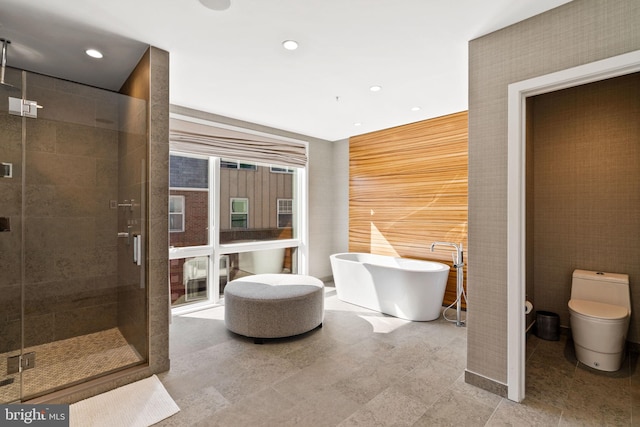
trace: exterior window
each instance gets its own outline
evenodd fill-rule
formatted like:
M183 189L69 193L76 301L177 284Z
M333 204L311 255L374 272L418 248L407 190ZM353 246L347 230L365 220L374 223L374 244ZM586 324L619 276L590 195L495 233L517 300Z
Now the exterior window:
M231 228L248 228L248 206L249 202L247 198L231 198Z
M304 217L298 219L298 213L306 210L300 203L305 175L305 168L255 163L248 159L226 159L189 153L170 153L169 229L169 252L171 305L175 308L203 305L219 301L228 282L248 274L287 273L294 274L303 271L301 249L303 244L298 227L304 228Z
M277 224L278 228L292 228L293 212L292 207L293 203L293 199L277 199Z
M185 200L184 196L169 196L169 232L184 232L185 218L184 212Z
M271 165L270 170L272 173L284 173L293 174L295 170L293 168L287 167L283 167L272 166Z
M226 160L222 159L220 163L220 167L223 168L231 169L252 170L257 170L257 166L256 164L246 163L241 162L232 160Z
M205 256L199 256L201 257L188 258L184 259L183 268L184 300L183 302L206 299L207 298L208 286L207 286L209 275L208 269L209 257Z

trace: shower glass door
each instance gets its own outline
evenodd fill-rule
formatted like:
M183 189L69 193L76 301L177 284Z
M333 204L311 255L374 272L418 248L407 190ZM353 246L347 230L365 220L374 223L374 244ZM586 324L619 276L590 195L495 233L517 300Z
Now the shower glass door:
M21 400L21 375L7 364L14 363L20 358L22 349L22 274L23 264L21 255L22 251L21 213L22 195L21 177L22 173L22 119L8 114L9 97L21 97L21 73L12 69L6 69L5 81L10 85L0 84L0 272L0 403L7 403Z
M13 70L21 89L0 88L0 130L0 162L12 164L12 176L0 179L0 218L8 218L8 230L0 233L1 268L10 274L0 275L2 323L0 333L1 363L8 363L0 389L0 402L23 401L148 361L147 338L147 300L143 238L145 234L146 102L115 93L41 75ZM17 98L31 110L21 117L7 111L7 97Z

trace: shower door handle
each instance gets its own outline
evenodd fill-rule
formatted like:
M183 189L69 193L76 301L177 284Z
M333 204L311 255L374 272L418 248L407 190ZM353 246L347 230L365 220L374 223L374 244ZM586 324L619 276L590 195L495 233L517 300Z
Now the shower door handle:
M133 255L133 261L135 265L141 266L142 262L142 236L137 234L136 234L132 237L134 238Z

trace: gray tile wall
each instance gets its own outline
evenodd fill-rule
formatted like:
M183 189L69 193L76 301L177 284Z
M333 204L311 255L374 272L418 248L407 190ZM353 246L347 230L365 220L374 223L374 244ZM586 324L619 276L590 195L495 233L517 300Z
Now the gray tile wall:
M169 275L168 252L169 246L168 223L169 167L169 53L151 46L150 56L149 138L148 153L149 162L148 171L148 219L147 232L149 237L147 241L149 326L149 366L152 372L157 373L169 369L169 320L170 316L169 299Z
M640 49L640 33L637 29L640 21L640 3L636 0L621 0L610 2L595 0L575 0L558 8L470 42L469 51L469 236L468 295L469 300L468 323L468 370L499 383L507 383L507 266L506 262L507 230L507 88L508 84Z

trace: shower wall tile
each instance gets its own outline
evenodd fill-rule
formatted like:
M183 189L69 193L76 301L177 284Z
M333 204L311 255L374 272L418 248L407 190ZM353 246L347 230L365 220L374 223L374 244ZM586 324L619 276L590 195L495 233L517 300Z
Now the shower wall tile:
M95 186L96 180L96 170L95 161L83 161L74 156L62 155L38 152L28 153L29 166L27 169L26 178L27 184L62 185L73 183L79 186Z
M48 314L34 316L30 316L28 320L25 320L24 331L24 346L26 347L51 342L55 340L55 314L51 313L46 313Z
M96 159L96 185L100 190L105 189L114 193L108 194L109 198L113 196L113 200L117 198L118 172L118 163L117 159L112 160L110 159ZM110 204L106 204L101 208L108 208ZM99 196L104 194L101 190Z
M128 151L126 156L121 156L119 162L120 166L119 177L120 184L119 182L120 189L128 188L137 188L136 193L140 193L139 188L147 179L147 150L145 146L139 147L138 145L137 149ZM123 140L129 141L130 134L125 134L128 136Z
M69 208L68 205L64 205L64 200L60 200L57 196L57 187L54 185L44 185L46 184L31 185L27 184L24 189L25 197L25 209L34 216L39 216L60 215L60 212L69 212Z
M5 178L0 181L0 216L19 216L21 212L21 188L20 184Z
M113 239L116 235L118 229L118 225L117 218L113 215L107 215L100 217L96 217L95 234L95 241L107 241ZM117 249L117 243L116 245L115 249Z
M138 283L132 283L127 286L119 286L116 297L118 300L118 323L122 334L127 337L127 341L134 346L139 354L146 356L148 343L148 329L146 326L148 322L146 310L139 309L146 306L146 289Z
M110 91L97 88L90 86L79 84L67 80L57 79L53 79L53 88L55 91L79 97L80 98L86 98L91 100L98 104L105 106L112 106L117 105L119 94Z
M33 247L49 249L57 249L61 247L91 247L97 245L94 236L95 222L93 218L87 217L52 217L48 218L36 217L31 218L27 218L25 241L26 249L28 250Z
M56 153L70 155L87 157L101 159L108 159L117 160L118 152L118 135L117 131L101 129L90 126L84 126L66 123L62 123L57 126L56 133Z
M2 108L3 114L0 114L0 131L3 136L3 143L1 148L0 146L0 151L4 154L8 151L13 151L17 154L21 153L22 123L21 118L16 116L6 114L5 106L3 104Z
M26 208L32 217L88 217L93 216L102 218L107 215L116 216L117 212L109 211L109 200L117 198L116 188L103 186L89 187L80 187L72 185L48 185L27 185L25 190L26 194Z
M119 116L120 112L119 111L121 102L118 99L122 96L108 92L104 93L105 102L97 102L95 114L95 128L106 129L117 132L120 127Z
M37 247L25 252L25 285L32 283L52 281L57 281L63 279L54 268L55 262L55 257L50 249L44 249Z
M0 342L0 349L2 352L17 351L21 348L22 326L22 322L18 317L13 319L9 319L8 321L2 320L2 335L3 339Z
M64 122L80 124L91 126L95 125L95 107L96 103L93 99L62 92L35 87L30 92L28 98L37 102L44 107L38 110L38 118L60 122Z
M142 150L145 152L144 156L141 158L146 158L146 153L147 149L146 144L146 134L139 134L128 132L122 132L121 134L122 136L119 142L119 155L122 160L133 159L140 158L141 155L132 155L131 153L135 151Z
M55 324L54 335L56 340L64 339L104 330L111 328L117 324L117 303L105 304L83 308L79 308L72 310L59 312L55 314Z
M27 122L26 133L26 149L30 152L39 152L37 151L54 153L56 150L57 126L56 122L42 118L38 118L37 120L31 120Z
M27 295L25 299L25 320L29 321L30 316L34 316L52 313L53 314L72 311L82 308L88 308L117 303L117 288L114 286L89 289L73 292L71 290L60 293L59 289L64 286L68 281L64 283L49 282L27 287L26 290ZM107 278L115 283L116 277L111 276ZM86 333L91 333L96 331L88 328Z
M5 325L9 322L19 319L21 312L21 287L19 283L13 285L0 287L0 305L3 309L0 315L0 325Z
M27 83L26 87L27 89L27 97L32 96L33 90L40 89L55 90L56 84L56 78L40 74L33 73L29 73L27 77Z
M132 96L123 97L119 99L119 125L118 129L120 132L138 136L142 139L142 146L146 146L147 136L148 105L146 97L140 99L140 93L137 97L130 93L128 94ZM126 145L120 145L120 155L128 153ZM148 91L140 91L145 93Z
M5 289L6 287L10 287L18 285L21 283L21 252L11 248L6 250L0 250L0 270L2 273L2 281L0 285L0 289Z

